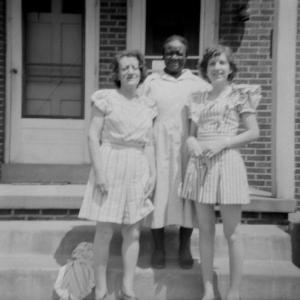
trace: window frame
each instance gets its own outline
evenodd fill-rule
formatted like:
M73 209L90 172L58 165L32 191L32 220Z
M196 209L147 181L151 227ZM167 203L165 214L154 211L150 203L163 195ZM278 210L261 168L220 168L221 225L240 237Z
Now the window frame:
M146 0L127 0L127 49L137 49L144 53L145 53L146 39ZM201 1L200 21L199 24L200 24L199 49L199 56L189 56L189 58L197 58L202 57L205 48L210 45L217 43L219 36L218 37L219 27L219 18L220 0L198 0ZM156 60L160 60L162 56L158 56L145 56L148 58Z

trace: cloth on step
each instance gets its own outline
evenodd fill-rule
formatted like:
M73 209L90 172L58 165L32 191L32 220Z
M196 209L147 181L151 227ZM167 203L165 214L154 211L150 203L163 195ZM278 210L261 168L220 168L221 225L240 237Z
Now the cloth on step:
M93 265L93 244L86 242L82 242L76 246L71 255L71 259L67 263L67 264L60 268L54 287L54 289L60 298L59 300L80 300L84 298L90 294L95 284Z

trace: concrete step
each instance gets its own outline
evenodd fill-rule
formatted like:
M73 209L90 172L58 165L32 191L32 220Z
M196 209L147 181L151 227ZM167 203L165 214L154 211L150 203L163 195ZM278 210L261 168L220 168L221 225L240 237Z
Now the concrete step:
M52 256L44 255L8 255L0 257L0 291L1 299L10 300L41 300L58 299L52 289L60 266ZM135 279L135 287L137 295L140 300L199 300L202 294L200 263L197 261L193 269L189 270L185 270L179 269L175 261L169 260L166 269L160 270L155 270L149 267L148 262L140 259L137 267ZM299 300L300 290L300 270L295 267L292 263L285 261L276 261L268 260L264 261L250 260L246 260L244 266L244 273L241 291L241 299L246 300ZM122 269L122 264L120 259L113 256L109 260L108 273L109 296L107 300L115 300L121 285ZM215 290L219 300L225 295L229 280L228 269L228 261L225 259L216 259L214 266L214 280ZM93 300L92 294L86 299Z
M6 163L1 165L1 181L4 183L39 183L56 184L60 183L82 184L87 182L88 175L90 168L90 164L34 164L10 163Z
M95 227L93 222L83 221L2 221L0 227L0 255L11 254L40 254L51 255L62 264L64 264L74 248L82 241L93 242ZM291 242L290 235L275 225L249 225L243 224L241 227L245 249L245 256L247 259L262 260L274 260L291 261ZM165 241L167 254L169 258L176 258L178 246L178 230L175 226L171 226L166 229L166 237ZM227 257L227 245L223 233L223 228L222 224L217 224L216 229L216 245L215 249L216 257L222 258ZM140 257L149 257L152 247L152 237L149 228L143 228L141 236L141 242ZM112 255L120 256L121 243L122 239L118 229L113 236L110 250ZM194 258L199 258L198 244L199 244L198 230L196 228L193 232L191 244L192 253Z
M81 204L84 192L85 184L68 184L58 183L47 184L37 183L33 184L23 183L11 183L7 184L3 182L0 186L0 209L79 209ZM282 199L273 197L270 193L252 188L250 191L251 203L242 207L244 211L253 212L271 212L290 213L295 211L296 207L296 200L292 199Z

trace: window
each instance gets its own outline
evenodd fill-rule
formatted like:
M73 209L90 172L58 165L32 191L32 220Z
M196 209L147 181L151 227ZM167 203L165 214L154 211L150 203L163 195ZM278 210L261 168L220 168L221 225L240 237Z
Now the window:
M84 12L83 10L84 4L83 0L72 1L72 6L70 1L54 0L41 1L23 0L24 44L24 69L22 113L22 118L83 118L84 111L83 62L83 35L84 29L83 24Z
M196 71L197 66L199 51L200 23L200 13L201 9L199 0L193 0L189 1L189 5L183 5L183 2L178 0L166 0L162 1L158 0L148 0L146 4L146 42L145 48L146 62L148 69L153 70L159 69L163 67L162 58L162 45L166 38L175 34L183 36L187 39L189 44L188 55L188 59L185 66Z

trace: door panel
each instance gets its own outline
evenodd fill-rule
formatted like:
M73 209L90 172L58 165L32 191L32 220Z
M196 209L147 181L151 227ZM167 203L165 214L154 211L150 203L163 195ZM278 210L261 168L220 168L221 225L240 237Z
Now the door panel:
M83 33L82 24L82 16L78 14L63 14L61 11L61 1L57 0L52 0L52 13L27 12L24 16L26 20L25 31L25 78L23 108L23 117L47 118L82 118L83 114L83 72L82 37Z
M7 0L8 53L7 70L14 70L7 73L7 99L6 162L17 163L49 163L80 164L89 162L89 158L86 139L90 116L90 104L89 97L98 86L98 36L99 0L82 0L80 5L79 1L57 0L34 1L28 0ZM85 55L83 49L88 53L89 60L84 59ZM41 12L35 12L38 8ZM86 78L84 74L90 74Z

